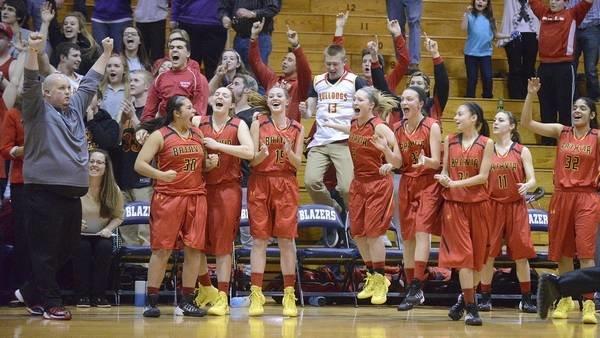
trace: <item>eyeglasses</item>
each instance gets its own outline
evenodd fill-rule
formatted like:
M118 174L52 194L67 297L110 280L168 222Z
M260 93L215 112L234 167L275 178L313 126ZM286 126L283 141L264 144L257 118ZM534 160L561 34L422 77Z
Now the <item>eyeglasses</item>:
M105 161L97 160L89 160L89 164L91 164L104 165L105 163Z
M136 32L124 32L123 35L124 36L132 35L133 36L138 36L138 33Z

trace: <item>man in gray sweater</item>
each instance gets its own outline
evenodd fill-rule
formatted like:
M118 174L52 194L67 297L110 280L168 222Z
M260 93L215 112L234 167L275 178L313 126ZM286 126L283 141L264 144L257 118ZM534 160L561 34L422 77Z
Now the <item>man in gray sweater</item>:
M22 100L22 111L25 133L24 175L25 207L28 211L25 217L25 225L28 237L33 273L33 278L20 289L15 292L16 297L26 304L28 311L33 315L42 315L47 319L70 320L71 312L64 308L56 276L59 270L70 257L74 248L78 246L82 218L80 196L85 195L88 189L88 153L84 122L85 112L96 91L113 48L113 41L109 37L102 41L104 52L82 80L77 91L72 95L69 81L63 74L50 74L42 83L39 78L38 54L44 50L45 38L40 33L34 32L29 37L27 54L25 64Z

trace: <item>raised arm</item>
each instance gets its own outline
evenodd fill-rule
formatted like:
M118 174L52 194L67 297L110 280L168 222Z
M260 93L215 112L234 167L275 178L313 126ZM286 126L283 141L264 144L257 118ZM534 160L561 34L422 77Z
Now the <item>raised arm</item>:
M336 26L334 34L334 38L333 43L342 45L343 47L343 41L344 29L345 25L347 22L349 14L349 10L345 12L339 12L336 16ZM340 39L336 41L336 38Z
M208 84L209 91L210 95L213 95L217 89L221 87L226 73L226 66L224 65L218 65L213 76L210 80Z
M259 35L263 28L265 20L254 22L251 29L251 38L248 53L248 62L260 85L266 89L272 81L276 80L277 76L273 70L263 62L261 56L260 57Z
M400 26L397 20L391 20L387 19L387 28L393 38L395 50L396 63L393 69L386 78L387 83L392 92L395 92L396 88L406 73L409 63L409 58L407 44L402 34Z
M521 115L521 125L537 134L547 137L558 138L562 130L563 126L562 124L554 123L542 123L532 119L532 108L534 95L538 92L541 86L539 78L532 78L528 80L528 93L526 97Z
M22 116L25 121L33 119L43 112L44 108L42 93L41 83L39 79L39 75L38 54L44 46L44 38L39 32L32 32L29 36L27 54L24 67L24 72L23 95L22 93L23 103Z
M434 66L434 74L435 82L432 95L434 100L434 104L438 106L439 112L435 112L440 116L430 116L441 122L442 113L447 103L449 95L449 77L443 60L439 52L437 41L430 39L425 33L425 47L431 54Z
M461 23L461 28L463 31L467 31L468 29L469 21L469 17L472 11L472 7L470 4L466 9L464 13L463 12L463 17Z

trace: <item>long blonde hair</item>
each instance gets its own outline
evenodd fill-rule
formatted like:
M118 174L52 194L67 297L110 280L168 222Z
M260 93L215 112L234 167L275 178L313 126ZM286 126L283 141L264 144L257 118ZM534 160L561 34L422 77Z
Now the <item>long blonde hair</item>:
M267 95L261 95L255 91L249 91L247 100L249 105L254 108L260 108L262 114L270 116L271 112L267 102L267 97L268 93L275 88L282 89L284 93L287 100L291 99L289 93L287 89L281 86L275 85L267 91Z
M397 107L399 103L396 98L388 94L385 94L379 90L372 87L365 87L358 89L365 92L369 101L374 104L373 112L378 112L381 119L386 120L387 116L393 109Z

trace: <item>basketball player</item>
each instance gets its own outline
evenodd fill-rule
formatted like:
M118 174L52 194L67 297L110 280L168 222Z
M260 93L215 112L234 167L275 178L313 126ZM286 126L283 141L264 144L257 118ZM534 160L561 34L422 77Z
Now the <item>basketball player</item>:
M219 163L217 167L205 173L208 206L206 233L206 248L204 252L216 256L218 287L215 298L208 272L208 268L204 259L201 263L199 280L201 285L200 294L207 294L200 303L206 302L214 305L208 309L208 314L221 316L229 314L228 297L232 260L231 255L240 219L242 192L240 182L241 174L240 159L251 160L254 156L254 148L247 123L234 115L235 103L232 91L224 86L216 90L211 101L213 116L193 117L194 124L198 124L203 135L204 146L212 153L218 154Z
M475 301L475 288L479 282L479 273L483 267L488 256L488 219L490 211L489 196L486 188L493 152L493 142L489 137L489 129L480 106L475 103L465 103L458 108L454 119L457 125L458 133L446 137L444 144L444 159L442 173L434 176L445 188L442 193L445 200L442 210L442 237L439 256L439 266L458 269L462 292L457 302L449 311L449 317L454 320L459 320L466 310L465 325L483 325Z
M369 271L362 291L356 296L360 299L371 298L371 304L384 304L387 299L387 293L390 283L385 276L385 245L382 236L386 233L391 221L393 210L393 178L388 172L382 174L380 170L386 161L393 167L400 167L401 159L396 140L393 133L385 122L386 115L397 105L397 101L390 96L385 96L377 89L370 87L364 87L357 91L353 100L353 107L357 115L351 122L350 126L327 121L324 126L346 132L350 132L348 142L354 168L354 177L350 186L349 216L352 236Z
M297 212L299 199L296 173L301 164L304 137L302 125L286 116L286 112L290 99L286 89L274 87L267 92L267 100L263 112L251 125L251 133L256 154L250 164L252 168L248 189L248 201L250 229L253 240L251 252L251 287L249 316L263 315L265 298L262 292L262 288L266 259L266 251L269 239L276 237L280 250L280 264L284 280L283 315L293 317L297 316L296 300L294 294L296 255L294 239L297 235Z
M204 164L205 152L200 131L192 125L192 119L196 112L190 100L183 96L172 96L167 103L167 111L163 126L151 134L143 145L135 163L135 169L139 174L155 180L150 212L150 228L152 255L150 259L148 271L148 306L143 313L144 317L160 317L160 311L157 306L159 298L159 289L163 279L167 263L172 250L177 248L177 241L182 240L184 247L184 258L182 282L183 297L174 314L199 317L205 315L206 311L197 307L193 302L196 280L198 275L201 260L205 258L201 250L205 250L206 194L205 181L202 174ZM156 160L157 168L152 167L149 162Z
M571 115L572 127L556 123L542 123L532 120L532 98L539 90L541 86L539 78L531 78L528 84L528 94L525 101L521 118L523 126L540 135L558 140L556 158L554 169L554 193L550 202L549 225L549 259L558 262L560 274L573 270L573 259L576 255L579 260L581 268L587 268L595 265L594 260L597 228L600 220L600 197L597 191L598 187L600 158L600 134L597 128L595 103L587 98L579 98L573 103ZM585 300L583 308L582 321L589 324L597 324L593 299L593 293L583 295ZM553 319L566 319L570 310L574 309L574 303L571 297L563 297L552 314Z
M403 113L403 120L394 125L394 132L402 157L402 165L401 170L403 177L399 185L399 209L400 221L404 250L404 268L409 286L406 297L398 307L400 311L410 310L416 305L423 303L425 299L422 291L430 249L431 233L439 235L441 230L440 218L442 202L441 192L442 186L434 179L434 175L440 171L441 135L439 123L434 118L426 117L424 108L428 98L426 93L421 87L409 87L402 92L400 107Z
M501 254L503 241L506 242L509 254L515 261L522 296L519 308L522 312L535 313L536 309L531 297L530 268L528 258L535 258L536 254L532 242L527 207L523 196L529 190L535 187L536 183L531 153L528 148L520 144L520 137L516 127L516 119L511 112L501 111L496 114L493 126L493 133L495 137L494 152L488 182L488 188L492 209L492 215L489 230L490 247L489 256L481 274L481 284L480 289L482 296L478 304L479 311L492 311L491 296L495 257Z

